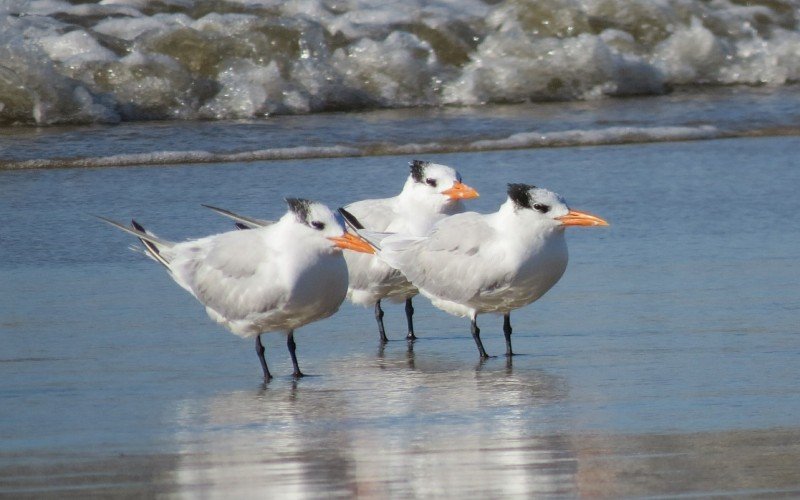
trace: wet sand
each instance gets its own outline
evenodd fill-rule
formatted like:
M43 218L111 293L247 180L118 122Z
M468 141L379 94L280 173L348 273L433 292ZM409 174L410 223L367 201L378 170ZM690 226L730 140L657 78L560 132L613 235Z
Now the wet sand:
M800 461L800 428L663 435L605 435L541 436L514 443L496 441L477 448L461 445L454 448L462 459L480 456L485 467L480 472L455 460L441 460L441 455L454 446L434 441L409 451L375 449L354 460L322 459L311 450L295 459L316 464L301 472L289 470L290 464L267 453L230 453L198 452L190 454L122 455L111 456L3 454L0 459L6 465L0 468L0 494L17 498L84 498L90 496L132 496L211 495L386 498L391 497L527 497L543 495L619 498L623 497L730 496L781 498L796 498L800 493L797 465ZM507 467L512 467L519 480L513 483L498 482L497 475L508 478ZM403 462L397 468L392 461Z

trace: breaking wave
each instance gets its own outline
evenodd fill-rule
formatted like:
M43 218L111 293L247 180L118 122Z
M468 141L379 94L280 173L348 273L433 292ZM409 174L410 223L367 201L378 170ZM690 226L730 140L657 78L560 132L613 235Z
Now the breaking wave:
M229 153L206 151L167 151L123 154L97 157L65 158L42 158L38 159L0 162L0 170L15 170L49 168L104 167L143 165L240 162L252 161L386 155L406 155L530 148L620 144L636 143L712 139L732 135L723 133L715 127L706 125L697 127L613 127L595 130L571 130L545 133L537 132L517 133L505 138L480 140L468 142L389 144L367 144L357 147L335 146L275 148Z
M0 125L113 123L138 120L215 120L325 111L560 100L585 100L639 94L662 94L675 85L779 85L800 80L800 7L791 0L504 0L286 0L103 0L95 3L82 0L5 0L0 7Z

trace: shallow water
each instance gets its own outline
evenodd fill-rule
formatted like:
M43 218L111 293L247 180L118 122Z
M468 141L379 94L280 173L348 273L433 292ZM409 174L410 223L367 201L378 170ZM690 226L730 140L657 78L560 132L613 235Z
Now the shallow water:
M283 196L307 196L337 206L363 197L392 195L401 187L411 157L397 156L107 169L0 171L0 336L0 494L19 496L110 494L230 495L280 497L491 497L733 494L787 496L800 495L799 391L800 227L794 222L800 174L795 164L800 137L765 137L689 142L431 155L424 158L452 165L483 195L470 207L489 212L502 202L506 182L531 182L561 192L573 207L597 213L611 222L611 227L569 231L571 261L564 279L540 301L513 314L515 358L499 356L480 363L466 323L416 299L418 339L411 350L405 341L402 307L386 305L389 344L381 350L371 312L345 304L336 316L297 331L300 365L309 376L294 382L283 335L264 336L275 380L263 387L252 345L221 330L158 266L129 249L130 239L91 217L93 213L123 220L133 216L162 236L179 239L230 229L229 223L198 206L206 202L267 219L283 213ZM503 354L500 317L479 317L488 353Z

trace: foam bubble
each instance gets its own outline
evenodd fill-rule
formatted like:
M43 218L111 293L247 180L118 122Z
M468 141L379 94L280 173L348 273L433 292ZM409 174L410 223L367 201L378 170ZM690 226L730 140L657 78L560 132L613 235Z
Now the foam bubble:
M127 41L133 41L147 33L156 33L168 31L176 26L185 26L192 23L191 19L182 14L176 15L157 14L149 17L143 16L132 18L115 18L103 20L94 26L93 30L99 33L121 39Z
M745 40L736 44L736 57L733 63L719 69L719 82L729 84L742 83L779 85L800 80L800 34L779 29L769 41L758 39Z
M445 102L474 104L492 102L517 102L558 99L588 99L611 95L625 95L645 93L659 93L663 91L663 81L659 72L640 57L622 54L599 36L584 34L564 40L529 37L519 30L510 30L501 34L489 36L478 48L472 62L466 66L460 79L445 88Z
M383 106L405 106L435 103L435 77L439 70L437 60L429 44L411 34L402 32L394 32L381 42L365 38L345 49L339 49L334 53L333 64L344 74L344 81L352 87L364 89L371 99Z
M679 27L671 36L659 44L656 48L653 57L656 64L663 72L667 80L672 83L683 84L696 82L701 83L714 81L721 65L725 62L726 53L718 38L697 19L693 18L689 27Z
M800 79L800 37L797 8L793 4L769 0L742 5L724 1L680 0L507 0L499 3L480 0L354 0L338 2L327 0L231 0L224 2L200 2L192 0L104 0L100 2L75 2L60 0L7 0L0 5L0 123L91 123L101 121L153 119L217 119L377 107L435 106L534 101L599 99L609 96L662 93L672 85L786 84Z
M288 89L286 84L281 75L276 63L271 63L266 66L259 66L249 61L237 61L221 73L219 78L222 88L212 100L204 106L203 112L212 117L219 118L239 118L265 115L279 111L283 100L283 92Z
M116 59L115 53L102 46L84 30L75 30L62 35L55 35L44 36L39 39L39 43L47 55L54 61L73 67L92 61L112 61Z

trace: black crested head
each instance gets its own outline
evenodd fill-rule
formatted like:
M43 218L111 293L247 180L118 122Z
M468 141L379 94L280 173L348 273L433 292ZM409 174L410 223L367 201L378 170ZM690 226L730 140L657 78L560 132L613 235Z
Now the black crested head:
M425 182L425 169L429 164L429 162L420 160L414 160L409 163L412 178L417 182L421 183Z
M531 196L529 191L536 188L536 186L520 183L510 183L508 186L507 192L510 199L514 202L517 207L532 209L532 203Z
M286 203L288 204L289 208L297 217L301 222L306 223L308 222L311 201L305 199L295 198L286 198Z

